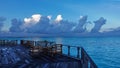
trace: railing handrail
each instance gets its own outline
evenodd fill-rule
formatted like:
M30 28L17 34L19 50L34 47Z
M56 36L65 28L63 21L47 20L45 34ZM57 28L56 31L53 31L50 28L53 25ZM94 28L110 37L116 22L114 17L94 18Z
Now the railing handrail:
M80 47L81 49L81 46L76 46L66 45L62 45L65 46L76 47Z
M87 64L86 65L82 67L85 68L89 68L88 65L88 60L90 63L90 68L99 68L97 66L91 58L84 49L83 47L79 46L74 46L66 45L62 45L68 47L68 56L70 56L70 48L74 47L74 48L80 48L81 52L81 54L78 54L80 53L79 50L79 49L77 51L77 56L80 56L81 55L81 58L80 57L76 57L77 59L81 59L82 65L83 64ZM86 60L85 61L85 59L86 59ZM86 61L87 59L87 62ZM85 62L86 62L86 63L85 63Z
M85 53L86 56L90 62L94 67L95 68L97 68L97 66L88 54L84 49L85 48L81 47L81 51L84 51L81 53Z

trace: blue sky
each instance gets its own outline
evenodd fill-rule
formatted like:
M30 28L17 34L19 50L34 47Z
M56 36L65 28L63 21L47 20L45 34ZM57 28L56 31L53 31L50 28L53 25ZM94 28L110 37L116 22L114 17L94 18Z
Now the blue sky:
M0 16L3 16L7 18L7 23L4 25L7 25L3 28L6 29L10 26L10 20L14 18L17 18L22 20L26 17L29 17L34 14L41 14L46 16L48 15L52 15L52 19L55 19L58 14L61 14L63 17L63 19L67 19L71 21L76 22L78 21L80 16L83 15L88 15L88 20L90 21L94 21L100 18L101 17L105 17L103 18L107 19L107 23L103 26L103 30L105 28L115 28L120 26L120 0L0 0Z

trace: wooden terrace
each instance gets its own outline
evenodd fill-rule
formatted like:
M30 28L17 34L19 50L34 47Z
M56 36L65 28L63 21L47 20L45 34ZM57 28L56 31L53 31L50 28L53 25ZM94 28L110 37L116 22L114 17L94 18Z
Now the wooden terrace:
M40 41L24 40L0 40L0 68L17 68L15 67L22 68L97 68L97 66L86 52L82 47L72 46L60 44L56 44L55 42L51 42L44 40L46 41ZM73 48L77 50L76 56L75 54L74 58L72 55L71 57L71 49ZM63 47L66 47L67 53L68 54L64 54L63 51L64 50Z

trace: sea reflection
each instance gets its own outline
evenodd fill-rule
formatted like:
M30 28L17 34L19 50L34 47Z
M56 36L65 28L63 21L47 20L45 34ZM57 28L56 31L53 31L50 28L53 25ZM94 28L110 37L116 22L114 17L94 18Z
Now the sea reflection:
M57 44L62 44L62 38L58 37L60 38L56 38L55 41Z

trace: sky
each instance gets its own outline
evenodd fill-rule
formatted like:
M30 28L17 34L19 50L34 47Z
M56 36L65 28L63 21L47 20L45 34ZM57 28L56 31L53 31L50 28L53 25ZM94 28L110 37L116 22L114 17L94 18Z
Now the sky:
M11 25L11 19L16 18L22 20L24 20L24 18L28 18L35 14L38 14L46 16L52 16L53 21L58 15L62 15L62 17L64 20L68 20L74 22L78 22L78 21L80 17L80 16L84 16L87 15L88 17L88 21L92 21L91 22L98 20L100 17L104 17L107 20L105 25L102 28L103 30L107 28L115 28L120 27L120 0L0 0L0 16L6 17L7 18L4 28L3 26L3 30L8 30L8 29Z

